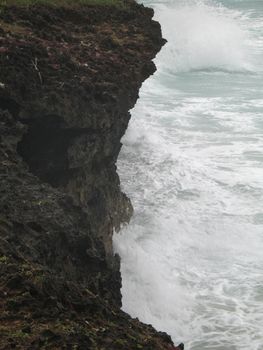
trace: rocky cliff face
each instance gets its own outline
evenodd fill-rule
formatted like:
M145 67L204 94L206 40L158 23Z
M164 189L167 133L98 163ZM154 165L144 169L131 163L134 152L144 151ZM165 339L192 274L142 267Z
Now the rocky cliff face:
M129 111L135 104L141 84L155 69L152 59L163 45L159 24L152 20L153 11L131 2L118 7L74 6L70 8L45 6L13 7L3 8L0 13L0 260L0 317L1 349L15 348L20 349L168 349L171 344L170 338L134 320L119 310L121 306L119 260L112 252L112 235L114 229L118 230L121 223L128 221L132 213L132 207L129 200L121 191L115 164L121 147L120 140L126 130L130 116Z

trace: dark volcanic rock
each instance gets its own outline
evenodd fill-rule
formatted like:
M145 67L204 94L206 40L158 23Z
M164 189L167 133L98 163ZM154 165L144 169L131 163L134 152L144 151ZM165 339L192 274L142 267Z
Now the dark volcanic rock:
M135 104L141 84L155 69L152 59L164 43L158 23L152 21L152 11L130 1L123 8L91 7L58 8L39 6L22 8L10 7L0 12L0 233L0 317L1 349L166 349L172 344L170 338L131 318L119 310L121 306L119 260L112 252L112 234L114 229L118 230L121 223L128 221L132 213L130 201L121 191L115 164L121 147L120 140L126 130L130 116L129 111Z

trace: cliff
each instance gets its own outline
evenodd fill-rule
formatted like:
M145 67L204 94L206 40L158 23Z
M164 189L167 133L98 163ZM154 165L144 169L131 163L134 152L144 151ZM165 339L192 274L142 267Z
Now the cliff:
M172 343L169 337L131 318L120 310L121 305L119 259L112 251L112 235L114 229L118 230L121 223L128 222L132 212L131 202L121 191L115 164L121 147L120 140L126 130L130 116L129 111L135 104L141 84L156 69L151 61L164 43L159 24L152 20L153 11L130 1L116 5L61 5L1 6L0 17L0 264L0 317L1 349L169 349Z

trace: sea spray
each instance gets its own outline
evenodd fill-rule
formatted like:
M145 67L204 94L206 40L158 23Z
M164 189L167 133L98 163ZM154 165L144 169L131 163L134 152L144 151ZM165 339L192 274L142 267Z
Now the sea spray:
M263 103L263 80L262 71L263 53L262 27L263 3L256 1L236 1L206 2L205 1L173 1L165 4L155 3L156 19L161 22L164 35L169 41L156 60L158 70L154 77L146 81L140 93L140 99L132 113L133 117L127 133L123 140L124 144L118 167L125 192L131 197L135 208L135 214L130 225L114 236L115 249L122 257L123 297L124 310L143 321L171 334L175 342L184 341L189 350L209 349L226 350L249 349L262 350L263 298L262 256L263 244L263 213L262 209L263 195L263 125L262 121Z
M163 35L168 41L166 48L164 48L159 57L159 69L167 69L171 72L185 72L193 70L219 70L236 71L253 70L253 60L250 54L250 42L249 33L239 20L242 15L239 11L231 11L222 6L217 5L213 2L195 1L178 1L176 4L172 3L164 5L156 5L156 18L163 24Z

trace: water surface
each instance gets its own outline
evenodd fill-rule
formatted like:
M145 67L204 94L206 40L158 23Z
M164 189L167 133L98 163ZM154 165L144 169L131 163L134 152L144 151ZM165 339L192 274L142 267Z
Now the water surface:
M176 0L166 1L144 1L155 9L155 19L161 23L164 37L169 41L156 59L157 73L145 82L140 92L140 98L132 113L132 119L123 141L124 145L118 163L123 189L132 200L135 210L131 224L114 237L115 249L122 257L123 299L123 310L143 321L171 334L175 342L184 341L187 350L218 350L263 349L263 204L263 1L243 0L213 1Z

